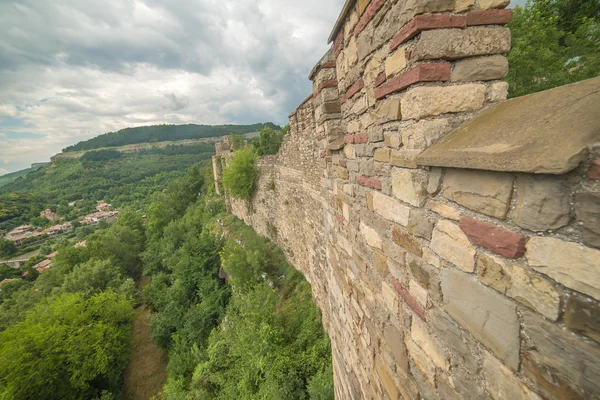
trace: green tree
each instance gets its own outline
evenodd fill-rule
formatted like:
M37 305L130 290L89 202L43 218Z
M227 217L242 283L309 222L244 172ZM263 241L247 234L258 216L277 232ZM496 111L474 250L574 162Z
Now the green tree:
M240 149L240 148L244 147L245 137L243 134L230 134L229 136L230 140L231 150L235 151Z
M277 131L269 127L263 128L260 132L258 140L254 141L252 144L256 150L256 151L259 156L276 154L278 151L283 141L284 136L289 132L289 124L281 130Z
M96 397L104 390L118 390L120 376L128 359L130 338L130 326L133 316L133 308L129 299L111 292L105 292L86 299L79 293L61 295L39 304L27 314L25 320L10 327L0 334L0 397L6 399L79 399Z
M251 197L255 190L259 172L255 164L257 158L257 154L252 147L244 147L233 154L228 164L223 171L223 185L232 197L240 199L247 199Z
M4 238L0 238L0 257L9 257L15 253L17 252L17 248L13 242L5 239Z

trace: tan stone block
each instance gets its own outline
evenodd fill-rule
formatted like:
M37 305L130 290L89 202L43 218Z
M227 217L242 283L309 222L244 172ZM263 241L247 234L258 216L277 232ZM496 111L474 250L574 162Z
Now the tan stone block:
M363 80L365 87L373 87L376 79L379 74L382 70L383 58L379 52L375 52L365 67L365 70L363 74Z
M464 271L469 272L473 272L475 267L475 261L474 259L476 252L468 238L458 225L446 220L440 220L436 225L432 237L430 248L439 256L447 261L452 263Z
M502 79L508 74L508 62L507 58L501 55L493 55L495 56L475 58L457 61L452 71L451 77L451 81L481 81Z
M378 162L389 162L390 160L390 149L386 148L380 148L375 150L374 156L374 160Z
M566 242L559 239L547 237L533 237L528 241L526 257L531 268L548 276L567 287L600 300L600 251L572 242Z
M348 159L352 160L357 158L355 145L351 144L346 144L343 149L344 153L344 154Z
M415 281L411 279L409 283L409 292L412 296L412 297L416 299L418 303L425 308L427 307L428 293L426 289L421 286Z
M377 102L375 108L375 118L381 123L390 121L394 120L398 120L402 119L401 108L401 103L400 99L396 98L387 98Z
M423 120L407 126L402 127L400 131L404 148L414 150L423 150L430 146L439 139L449 132L452 128L447 119L442 118L431 120Z
M427 188L428 175L426 171L419 169L412 169L394 168L391 173L392 185L392 191L395 197L405 202L414 206L419 207L423 205L428 195L426 188Z
M511 43L511 37L509 28L499 28L477 27L476 28L458 29L442 29L430 30L422 32L420 38L415 47L411 60L440 59L446 59L450 60L482 55L486 55L501 54L509 52Z
M488 87L486 98L487 97L488 101L493 102L498 102L506 100L508 95L509 84L506 82L496 82Z
M449 363L447 358L444 353L443 349L440 347L429 333L425 324L419 318L413 318L411 326L411 338L431 359L438 368L445 370L449 370Z
M478 3L481 10L490 9L505 8L510 2L510 0L479 0Z
M459 211L455 208L447 204L437 201L430 201L430 209L434 212L447 219L455 220L457 221L461 219L461 215Z
M366 194L367 204L367 208L372 211L373 209L374 211L373 193L374 192L367 191Z
M352 247L350 243L343 235L339 234L338 233L337 238L339 247L343 249L348 255L352 256L353 252Z
M375 251L374 254L374 267L380 272L382 276L386 276L389 271L387 264L387 257L383 254L379 252Z
M392 325L389 324L384 328L383 335L391 352L396 360L396 365L400 368L406 371L408 359L407 352L404 342L404 336L402 332L397 329Z
M403 226L407 226L409 221L410 208L394 199L379 192L369 192L372 198L373 210L385 219L395 222Z
M398 313L397 293L391 286L386 283L382 281L381 284L381 290L382 298L383 302L390 314L395 315Z
M418 167L416 160L417 156L422 152L419 150L410 150L401 148L400 150L392 150L390 156L390 161L391 165L398 167L414 169Z
M535 231L542 231L552 229L556 229L568 225L570 218L571 202L570 189L564 180L548 176L522 175L517 178L517 199L515 211L513 218L514 223L523 228Z
M456 0L455 11L458 12L462 12L466 11L470 9L474 6L474 0Z
M434 116L447 113L454 113L478 110L484 105L486 85L478 84L468 84L456 86L428 86L418 87L408 90L402 100L401 107L402 119L418 119L429 116Z
M406 56L405 54L406 46L401 47L394 53L390 56L386 58L385 63L385 73L387 77L394 75L401 71L405 69L407 64Z
M399 393L394 384L385 366L383 366L382 362L377 357L375 368L380 381L388 396L392 400L399 400Z
M435 381L435 373L436 367L431 358L411 339L405 336L405 342L408 353L410 357L429 382L433 385Z
M440 258L428 248L424 246L423 251L422 259L428 264L437 268L442 268L442 262Z
M347 65L348 68L352 68L358 61L358 51L356 38L353 34L344 51Z
M360 230L367 244L370 246L378 249L382 249L382 240L380 236L375 229L368 226L361 222L360 226Z
M487 171L452 169L448 169L444 178L443 185L443 194L446 198L473 210L501 219L505 218L511 200L514 176L511 174Z
M488 392L493 400L503 400L507 399L516 400L543 400L540 396L530 390L525 384L521 382L517 376L492 355L485 351L483 366L483 374L486 380L486 387Z
M395 149L399 149L402 144L402 139L400 134L395 132L394 133L390 132L386 132L384 135L384 142L387 147L390 147Z
M353 105L350 110L350 113L353 114L360 115L365 112L368 108L368 103L367 98L366 96L362 96L355 100Z
M339 166L337 166L336 169L336 171L339 177L343 179L348 179L349 175L348 171L345 169Z

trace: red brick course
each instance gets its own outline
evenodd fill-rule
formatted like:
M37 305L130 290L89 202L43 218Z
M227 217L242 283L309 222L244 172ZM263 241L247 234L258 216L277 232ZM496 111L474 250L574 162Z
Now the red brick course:
M341 215L337 214L339 215L336 215L336 218L341 225L344 225L344 219Z
M342 104L349 99L355 94L357 93L364 88L364 83L362 78L361 78L354 83L340 99L340 103Z
M375 189L380 190L382 189L382 185L380 180L377 179L364 176L358 176L357 179L357 183L360 185L368 187Z
M425 310L410 294L395 278L392 278L392 283L394 287L406 303L421 319L425 320Z
M355 28L354 35L357 36L361 33L368 24L374 17L379 10L384 4L386 0L373 0L366 9Z
M478 221L468 217L460 219L459 226L471 240L473 242L498 254L508 258L521 258L525 253L526 237L522 235L502 229L493 225Z
M390 94L404 89L413 84L420 82L449 81L451 67L449 62L444 62L442 63L437 63L421 64L390 80L376 89L375 94L376 99L380 99Z
M415 17L396 34L390 43L390 50L393 51L401 44L414 37L425 30L448 28L464 28L467 24L467 17L447 14L427 14L425 15L419 15Z
M504 25L508 23L512 20L512 9L494 9L492 10L479 10L468 13L466 17L468 26L487 25Z

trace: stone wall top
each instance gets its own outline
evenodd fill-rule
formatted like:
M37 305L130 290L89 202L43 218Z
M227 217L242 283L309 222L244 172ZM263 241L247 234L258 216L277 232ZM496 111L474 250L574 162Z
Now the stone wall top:
M516 172L562 174L576 168L587 156L589 146L600 141L600 77L513 99L493 106L475 116L436 144L424 151L417 159L418 165Z

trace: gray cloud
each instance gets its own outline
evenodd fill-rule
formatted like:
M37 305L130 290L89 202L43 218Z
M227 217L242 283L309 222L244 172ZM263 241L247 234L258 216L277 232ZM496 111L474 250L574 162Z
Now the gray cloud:
M319 1L265 0L170 0L106 0L102 2L74 0L22 0L14 1L0 0L0 159L8 160L5 169L16 170L36 161L46 159L67 145L106 132L129 126L159 123L250 123L268 121L286 123L286 116L311 92L307 74L326 50L326 39L344 0ZM7 130L6 121L20 121L19 126L11 126L10 131L42 134L40 140L1 135Z

